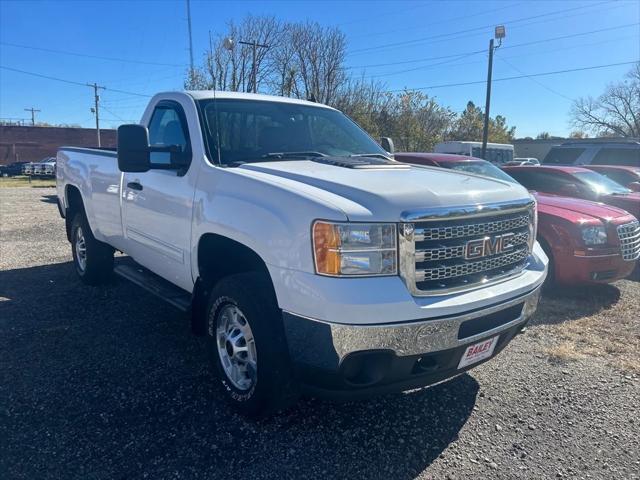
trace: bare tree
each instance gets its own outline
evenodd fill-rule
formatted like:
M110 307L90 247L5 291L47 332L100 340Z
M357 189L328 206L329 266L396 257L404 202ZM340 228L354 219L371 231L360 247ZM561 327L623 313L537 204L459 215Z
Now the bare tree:
M591 97L581 98L575 101L572 109L573 125L578 128L603 136L640 137L640 62L628 72L624 81L609 85L603 94L596 99Z
M273 17L258 17L249 15L243 19L240 25L236 25L233 21L228 23L228 30L223 35L219 35L212 41L211 48L206 52L204 65L189 75L185 83L185 89L213 89L248 92L253 90L253 46L239 43L239 41L254 42L264 45L269 45L269 48L256 48L256 70L257 74L256 83L259 89L262 83L269 83L269 78L273 74L275 65L273 52L278 51L283 28L281 23ZM225 43L226 38L234 39L233 48L227 49Z
M343 66L346 49L346 42L345 35L335 27L323 27L317 23L308 23L302 24L290 24L287 28L287 40L294 47L289 70L290 81L295 81L296 85L289 90L298 97L312 98L321 103L331 104L336 98L338 91L345 81L346 77Z

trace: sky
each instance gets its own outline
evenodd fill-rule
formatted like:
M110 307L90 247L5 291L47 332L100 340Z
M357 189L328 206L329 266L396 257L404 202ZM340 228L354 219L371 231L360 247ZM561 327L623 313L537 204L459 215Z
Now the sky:
M498 1L494 0L428 1L232 1L219 2L191 0L193 50L196 65L201 63L211 34L225 33L227 21L240 21L245 15L271 15L286 21L312 21L341 29L347 37L346 67L356 75L382 81L389 90L418 88L458 113L471 101L484 108L486 83L488 44L496 24L506 25L506 37L494 57L491 115L505 115L508 124L517 126L516 137L534 136L544 131L563 137L572 131L569 114L573 98L599 95L609 83L620 81L632 65L624 63L640 61L640 0L598 1ZM189 62L186 1L26 1L0 0L0 118L31 118L25 108L38 108L36 120L53 124L78 124L93 127L93 89L84 84L96 82L106 87L101 93L101 128L139 121L149 96L158 91L182 89ZM537 74L586 68L582 70L548 75ZM73 82L68 84L45 76Z

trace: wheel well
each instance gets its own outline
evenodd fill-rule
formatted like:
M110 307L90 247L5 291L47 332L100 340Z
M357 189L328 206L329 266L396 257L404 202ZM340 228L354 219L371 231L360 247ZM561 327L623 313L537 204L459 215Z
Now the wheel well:
M72 185L67 185L65 194L66 198L65 225L68 240L71 241L71 226L74 216L79 212L84 212L84 207L81 194L78 188Z
M209 293L214 285L223 278L233 274L248 272L258 272L264 274L271 288L271 293L275 296L275 292L269 272L264 261L255 251L239 242L217 234L204 234L198 244L197 256L198 260L198 277L194 290L192 310L192 331L197 335L206 335L206 310Z

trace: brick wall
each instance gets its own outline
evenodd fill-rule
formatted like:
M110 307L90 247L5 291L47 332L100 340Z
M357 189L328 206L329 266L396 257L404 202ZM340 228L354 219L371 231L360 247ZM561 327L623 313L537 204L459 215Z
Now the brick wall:
M23 126L0 126L0 164L6 164L18 161L22 162L39 161L46 157L55 156L58 148L62 146L95 147L97 143L96 133L95 129L82 128ZM106 147L116 147L116 130L101 130L101 146Z

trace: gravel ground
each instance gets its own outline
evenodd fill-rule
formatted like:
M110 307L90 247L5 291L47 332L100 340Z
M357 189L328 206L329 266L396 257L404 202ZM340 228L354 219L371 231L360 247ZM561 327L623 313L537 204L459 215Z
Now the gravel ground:
M290 411L262 422L245 421L227 407L206 366L203 342L190 335L188 323L183 315L123 280L101 288L84 287L74 275L62 222L57 213L53 189L8 188L0 190L0 479L85 478L394 478L398 479L491 478L640 478L639 426L640 378L630 371L617 370L602 357L585 356L565 363L547 353L556 341L553 303L543 299L541 316L494 361L436 387L354 403L335 404L313 399L303 400ZM589 316L640 297L640 283L623 280L588 302L581 303L580 316ZM578 320L565 313L563 321Z

